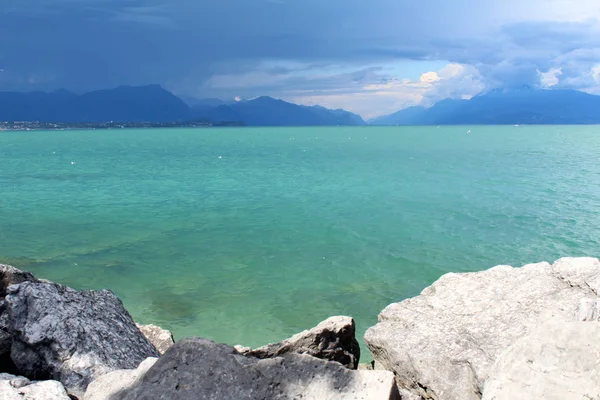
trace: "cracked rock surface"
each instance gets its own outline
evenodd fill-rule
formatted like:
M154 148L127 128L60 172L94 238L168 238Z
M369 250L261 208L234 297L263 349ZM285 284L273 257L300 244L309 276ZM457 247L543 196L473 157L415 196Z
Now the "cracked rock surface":
M0 264L0 365L3 363L2 360L10 357L10 350L12 343L12 335L10 332L8 317L8 313L5 298L7 290L10 285L22 283L28 281L36 282L38 281L31 273L22 271L9 265Z
M421 399L443 400L448 399L473 400L481 399L484 384L493 366L503 351L548 319L555 319L574 321L598 318L594 304L600 292L600 261L595 258L563 258L551 265L547 263L530 264L523 267L499 266L483 272L446 274L416 297L389 306L379 314L379 323L366 332L365 340L377 363L394 372L401 391L408 391Z
M483 400L528 400L533 399L556 400L579 399L600 399L600 367L599 363L600 349L600 322L574 322L553 318L533 329L531 333L518 340L500 355L484 385Z
M335 361L351 369L357 369L360 357L360 346L355 337L355 322L351 317L343 316L336 316L329 318L310 330L306 330L280 342L271 344L255 349L236 346L237 351L241 354L263 359L275 357L290 353L307 354L324 360Z
M77 291L64 286L52 283L27 281L7 288L7 294L5 298L9 332L12 337L10 357L21 374L35 380L53 379L59 381L73 394L80 397L89 383L97 377L116 369L134 369L144 360L149 357L158 357L158 353L154 346L143 336L118 298L111 291Z

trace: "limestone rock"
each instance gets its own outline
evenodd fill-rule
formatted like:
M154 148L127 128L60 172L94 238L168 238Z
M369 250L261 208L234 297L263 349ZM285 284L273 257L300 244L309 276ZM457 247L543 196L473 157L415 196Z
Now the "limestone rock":
M483 272L458 274L454 273L446 274L416 297L389 306L379 314L379 323L366 332L365 341L373 354L376 363L394 372L399 386L425 399L445 400L450 399L468 400L481 398L483 384L488 377L493 364L504 350L538 325L541 313L551 312L558 318L577 320L581 299L596 298L600 292L600 260L593 258L564 258L552 265L545 263L533 264L518 268L499 266Z
M98 378L88 385L85 395L83 396L83 400L110 400L111 396L134 385L156 362L159 358L148 358L141 363L136 370L118 370L110 372Z
M158 356L156 349L140 332L119 299L111 291L77 291L57 284L38 282L26 282L10 286L5 299L9 318L9 327L13 336L11 351L11 358L21 374L33 379L54 379L60 381L73 395L81 396L89 383L98 376L116 369L135 369L145 358Z
M62 384L56 381L50 381L30 382L27 378L6 374L0 374L0 400L71 400Z
M8 314L6 308L5 298L7 291L7 289L10 285L17 284L27 281L37 281L35 277L30 273L19 270L11 266L0 264L0 358L6 357L8 357L12 342L12 335L9 331L8 324ZM2 369L2 360L0 359L0 372Z
M535 399L558 400L600 399L600 363L598 362L600 354L600 323L596 322L581 323L577 322L566 322L561 319L553 319L533 330L529 335L520 339L501 354L493 367L489 377L484 386L483 400L526 400Z
M111 400L140 399L152 399L161 398L175 400L193 400L200 399L210 400L233 399L239 400L262 399L282 400L286 399L325 400L341 399L352 400L371 400L399 399L392 372L386 371L356 371L348 369L337 363L318 359L309 355L292 353L269 359L261 359L240 355L234 348L204 339L197 338L180 340L155 363L136 385L113 396Z
M136 324L138 328L147 339L151 342L161 355L165 353L174 343L174 339L171 332L160 327L155 325L142 325Z
M578 319L580 322L589 321L600 321L600 298L585 298L580 301Z
M329 361L337 361L348 368L355 369L359 366L360 348L355 336L355 323L351 317L341 316L336 316L327 319L311 329L302 332L280 342L267 345L254 350L236 345L236 349L241 354L263 359L275 357L290 353L306 354Z
M28 385L32 382L27 378L6 373L0 373L0 381L7 380L13 388L20 388Z

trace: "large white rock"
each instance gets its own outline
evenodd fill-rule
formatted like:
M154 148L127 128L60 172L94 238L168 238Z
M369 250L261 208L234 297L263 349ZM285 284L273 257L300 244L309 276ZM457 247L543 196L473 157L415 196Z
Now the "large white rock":
M119 370L108 373L100 377L88 385L87 389L83 397L83 400L108 400L117 393L134 385L156 362L159 358L148 358L139 365L137 369L131 370Z
M559 319L551 319L505 350L496 362L484 387L483 400L528 400L532 399L561 400L600 399L600 322L570 322Z
M583 314L590 315L590 308L580 311L582 299L597 298L600 291L600 260L593 258L563 258L552 265L545 263L527 265L521 268L499 266L483 272L458 274L454 273L446 274L416 297L389 306L379 314L379 323L366 332L365 341L373 354L375 361L395 373L399 386L423 398L440 400L451 399L468 400L481 398L484 383L498 357L503 351L538 325L541 313L552 312L555 317L575 321Z
M27 378L15 376L7 374L0 374L0 400L71 400L61 382L51 380L47 381L31 382Z

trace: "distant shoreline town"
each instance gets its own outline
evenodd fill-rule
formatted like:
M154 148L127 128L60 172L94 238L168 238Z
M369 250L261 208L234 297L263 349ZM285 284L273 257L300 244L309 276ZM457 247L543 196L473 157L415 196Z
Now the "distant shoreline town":
M114 129L149 128L188 128L211 127L246 126L241 122L217 122L199 121L177 122L115 122L111 121L107 122L71 123L40 122L36 121L16 121L12 122L4 121L0 121L0 131L25 131L48 130L77 130Z

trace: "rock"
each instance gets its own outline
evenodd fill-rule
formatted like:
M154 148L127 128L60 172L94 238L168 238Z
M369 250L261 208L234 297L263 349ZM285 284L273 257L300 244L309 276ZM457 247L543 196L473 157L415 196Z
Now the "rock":
M83 396L83 400L110 400L113 395L134 385L156 362L159 358L148 358L141 363L136 370L117 370L101 376L88 385L85 395Z
M581 322L588 321L600 321L600 298L587 298L581 300L579 308L578 320Z
M421 398L441 400L450 399L480 399L484 383L494 363L503 351L539 324L539 315L551 311L556 317L576 321L581 299L595 297L600 293L600 260L593 258L564 258L552 265L545 263L527 265L521 268L499 266L483 272L458 274L454 273L446 274L416 297L389 306L379 314L379 323L365 333L365 342L373 354L376 363L395 373L399 387L410 391Z
M151 342L161 355L165 353L174 343L174 339L171 332L160 327L155 325L143 325L135 324L138 328L147 339Z
M351 317L337 316L325 320L310 330L306 330L278 343L270 344L253 350L242 346L236 346L236 350L241 354L263 359L275 357L290 353L307 354L324 360L337 361L348 368L355 369L359 366L360 348L355 336L355 323Z
M347 369L338 363L321 360L305 354L289 353L282 357L262 359L240 355L234 348L204 339L195 338L181 340L165 353L135 385L113 396L111 400L146 399L194 400L199 399L211 400L232 399L240 400L261 399L281 400L302 398L306 400L361 399L366 400L399 399L392 372L386 371L358 371Z
M12 340L12 335L9 331L8 324L8 314L6 308L5 298L8 286L21 283L27 281L37 282L35 277L30 273L19 270L11 266L0 264L0 372L8 369L4 364L8 361Z
M20 388L28 385L31 384L30 380L24 377L14 375L5 373L0 373L0 381L5 380L6 380L10 381L10 385L14 388Z
M0 297L3 298L6 296L8 286L25 282L29 281L32 282L36 282L38 281L31 273L23 271L8 265L0 264Z
M598 362L600 354L600 323L596 322L585 323L567 322L561 319L552 319L534 330L528 335L520 339L501 354L491 370L490 376L484 385L483 400L519 400L540 399L551 400L600 399L600 363Z
M6 374L0 374L0 400L71 400L62 384L56 381L50 381L30 382L27 378Z
M374 370L374 364L372 361L371 363L367 363L359 364L357 368L359 370Z
M116 369L134 369L144 360L149 357L157 357L158 353L154 347L140 332L119 299L111 291L77 291L57 284L37 282L25 282L20 284L10 286L6 297L9 325L13 338L11 349L11 358L21 374L35 380L52 379L60 381L71 393L79 397L83 394L88 384L97 377Z

